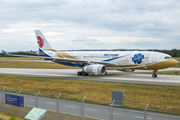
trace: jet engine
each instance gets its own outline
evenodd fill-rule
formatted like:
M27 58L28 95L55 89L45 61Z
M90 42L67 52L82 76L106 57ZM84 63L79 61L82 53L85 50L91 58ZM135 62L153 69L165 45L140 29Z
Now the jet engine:
M106 72L106 66L99 64L92 64L94 65L90 65L84 66L83 71L87 73L90 73L96 75L102 75L106 74L107 70Z

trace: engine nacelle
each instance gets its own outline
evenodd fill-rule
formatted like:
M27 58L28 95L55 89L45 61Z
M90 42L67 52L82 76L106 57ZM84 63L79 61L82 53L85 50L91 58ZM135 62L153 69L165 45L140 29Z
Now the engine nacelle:
M83 71L87 73L90 73L96 75L102 75L106 74L107 70L106 72L106 66L99 64L92 64L94 65L90 65L84 66Z

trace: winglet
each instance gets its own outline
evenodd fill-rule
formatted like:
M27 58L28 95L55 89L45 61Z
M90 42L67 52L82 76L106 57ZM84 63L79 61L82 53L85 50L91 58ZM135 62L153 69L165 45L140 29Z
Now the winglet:
M1 51L6 55L11 55L3 50Z

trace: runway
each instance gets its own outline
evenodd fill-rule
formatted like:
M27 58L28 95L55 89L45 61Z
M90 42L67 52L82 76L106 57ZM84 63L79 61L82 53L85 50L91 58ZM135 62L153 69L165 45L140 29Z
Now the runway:
M135 83L148 84L163 85L167 85L180 86L180 76L178 75L160 75L159 73L157 78L152 78L151 74L139 74L135 72L134 74L132 73L126 73L118 71L113 70L109 70L107 75L103 76L97 76L93 75L85 76L77 76L77 72L82 70L80 69L43 69L17 68L0 68L0 74L9 75L28 76L40 77L59 78L67 79L82 80L100 81L115 82Z

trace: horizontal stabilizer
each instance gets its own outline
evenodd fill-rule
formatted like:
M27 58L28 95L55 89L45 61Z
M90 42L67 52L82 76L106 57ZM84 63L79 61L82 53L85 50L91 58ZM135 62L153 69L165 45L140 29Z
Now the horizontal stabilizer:
M25 55L20 55L10 54L6 52L3 50L2 51L5 55L17 57L21 57L34 58L45 58L42 56L37 56Z

